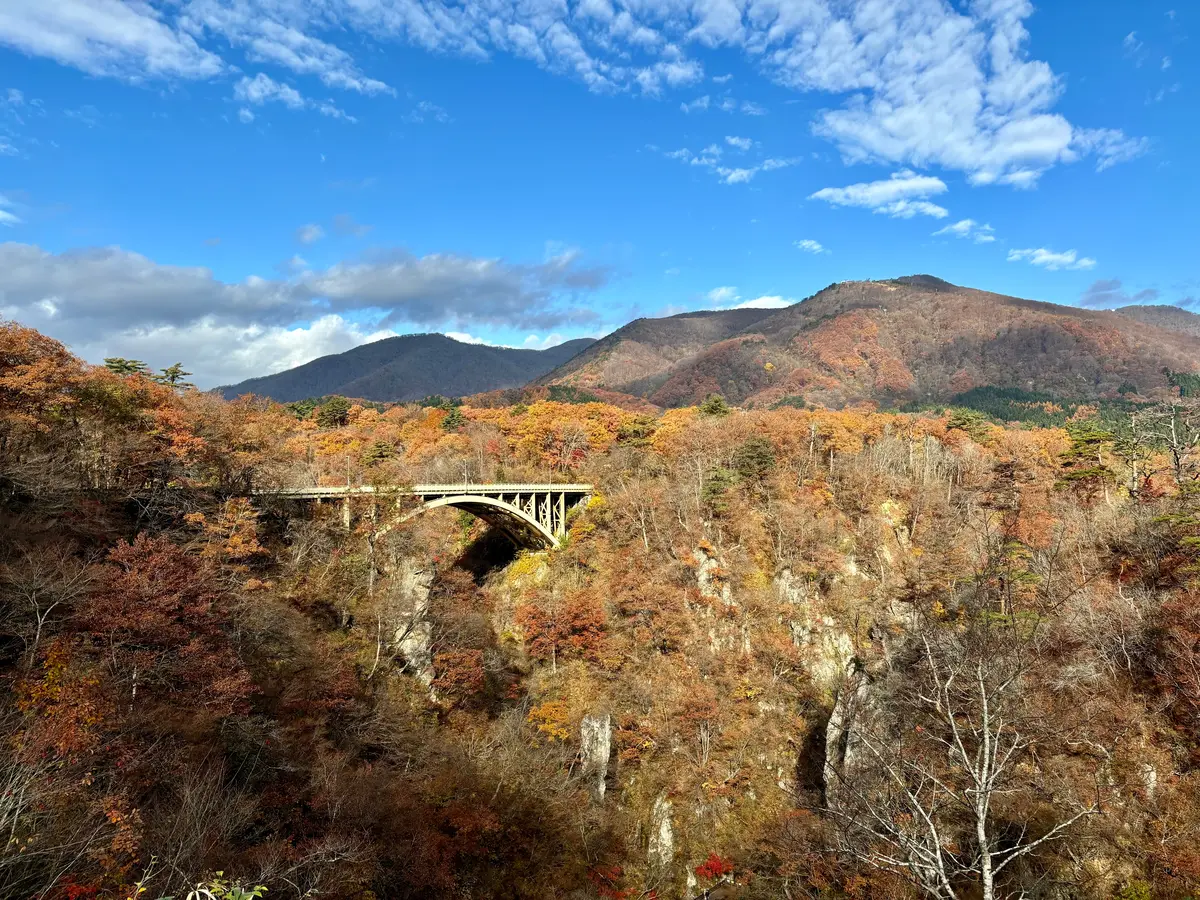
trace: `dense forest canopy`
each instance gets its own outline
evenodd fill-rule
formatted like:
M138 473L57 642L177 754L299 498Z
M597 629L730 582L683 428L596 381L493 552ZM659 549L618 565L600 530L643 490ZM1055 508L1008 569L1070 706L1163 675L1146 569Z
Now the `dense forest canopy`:
M875 407L735 409L718 398L660 414L625 410L578 393L516 405L434 402L374 408L328 400L289 408L249 396L230 401L146 374L88 366L36 331L0 325L0 811L0 894L15 898L183 897L198 886L218 897L441 898L758 898L1193 897L1200 888L1200 454L1200 403L1189 395L1133 405L1099 419L1091 406L1055 407L1052 425L1000 425L971 411L884 413ZM597 492L573 512L562 549L521 553L472 517L446 508L392 526L403 509L359 507L348 531L335 508L251 495L254 488L461 481L592 482Z

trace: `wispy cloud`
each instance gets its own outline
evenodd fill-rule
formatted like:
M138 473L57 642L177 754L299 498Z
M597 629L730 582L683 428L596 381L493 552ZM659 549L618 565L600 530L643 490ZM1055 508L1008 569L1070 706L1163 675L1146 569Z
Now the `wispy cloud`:
M803 251L809 253L816 255L827 254L832 253L818 241L810 239L803 239L795 242L794 246Z
M740 184L749 182L760 173L786 168L797 164L799 159L769 157L751 165L730 166L723 162L724 147L714 143L707 146L697 153L686 148L663 152L666 158L678 160L688 165L705 168L713 172L723 184ZM742 149L740 145L731 142L743 140L736 138L725 138L731 145Z
M1089 257L1080 257L1074 249L1062 252L1057 252L1043 248L1030 248L1028 249L1014 249L1009 251L1007 258L1008 262L1023 261L1053 271L1062 269L1083 270L1094 268L1096 260Z
M409 124L422 124L426 122L449 123L452 119L448 112L436 104L429 101L422 100L408 113L403 117L403 121Z
M1105 309L1129 305L1152 304L1158 300L1160 293L1156 288L1147 288L1131 294L1123 288L1121 279L1101 279L1094 282L1081 294L1080 305L1091 308Z
M979 224L975 220L968 218L946 226L934 232L932 236L951 236L964 239L970 239L979 244L995 242L994 228L987 224Z
M307 224L298 228L295 233L295 239L302 244L309 245L314 243L323 238L325 233L321 226L314 224Z

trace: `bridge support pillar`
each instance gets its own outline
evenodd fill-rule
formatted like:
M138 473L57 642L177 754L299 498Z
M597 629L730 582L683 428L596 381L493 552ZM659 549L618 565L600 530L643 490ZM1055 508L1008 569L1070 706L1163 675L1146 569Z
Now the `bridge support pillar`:
M351 503L350 496L348 495L343 499L342 508L342 520L343 528L348 532L351 528Z

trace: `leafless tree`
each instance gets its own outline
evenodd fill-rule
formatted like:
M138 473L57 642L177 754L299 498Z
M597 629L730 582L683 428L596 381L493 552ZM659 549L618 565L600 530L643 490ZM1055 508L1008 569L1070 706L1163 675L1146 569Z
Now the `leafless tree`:
M908 661L872 685L861 675L846 687L831 722L829 758L826 769L828 811L838 826L837 850L856 860L906 877L930 897L948 900L979 893L986 900L1007 896L998 879L1019 860L1061 838L1082 819L1099 811L1093 781L1084 802L1076 769L1058 766L1059 740L1028 698L1029 679L1035 677L1018 623L982 628L993 633L982 640L948 625L913 640Z

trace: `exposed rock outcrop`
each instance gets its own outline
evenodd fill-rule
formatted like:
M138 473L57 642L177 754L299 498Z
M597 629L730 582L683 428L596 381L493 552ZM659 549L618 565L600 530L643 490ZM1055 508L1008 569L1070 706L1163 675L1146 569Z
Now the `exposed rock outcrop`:
M584 716L581 723L580 736L580 753L583 775L591 777L596 799L602 801L606 793L610 764L612 757L612 721L608 714Z
M420 566L414 559L403 559L393 577L394 600L391 604L392 640L393 647L403 659L406 668L427 687L431 686L434 675L432 653L433 626L428 617L430 591L435 573L433 569Z
M663 872L669 868L675 856L675 837L673 824L671 819L672 805L664 792L656 800L652 810L649 829L648 860L652 867Z

